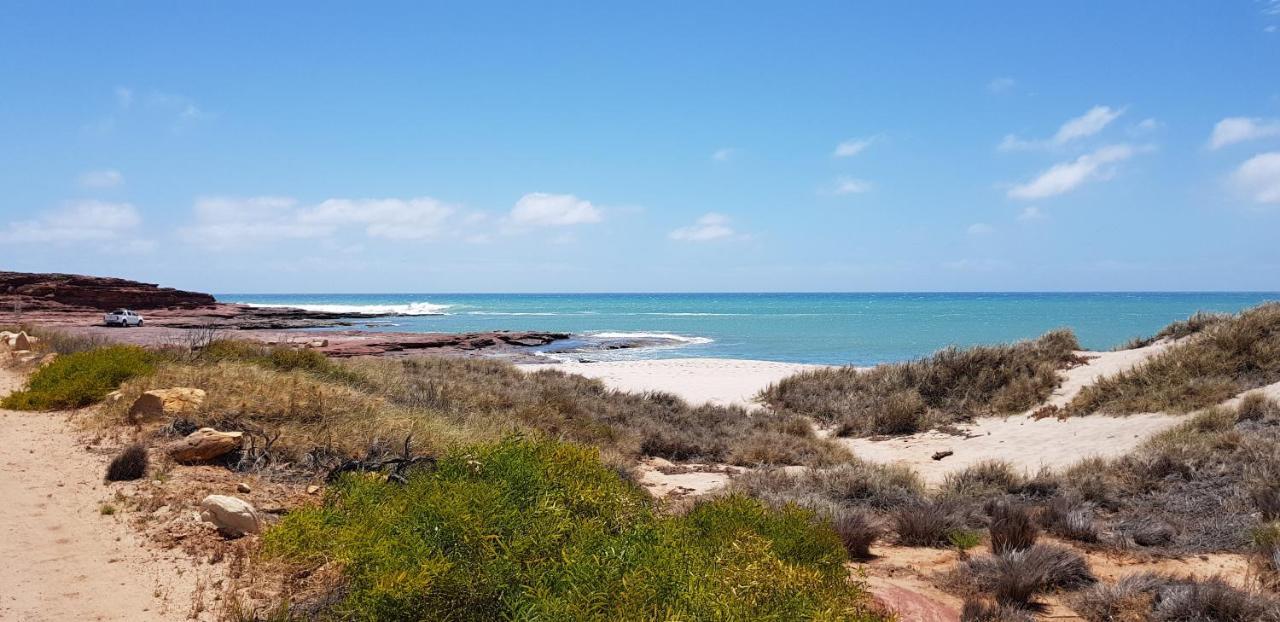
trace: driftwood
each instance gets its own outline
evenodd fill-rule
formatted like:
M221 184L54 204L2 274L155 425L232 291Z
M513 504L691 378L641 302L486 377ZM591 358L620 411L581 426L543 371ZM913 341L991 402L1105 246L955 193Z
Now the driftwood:
M326 482L334 483L345 473L364 472L381 472L390 466L390 471L387 475L387 481L403 484L407 482L405 475L412 468L425 465L429 468L434 468L437 459L432 456L412 456L411 447L412 434L405 439L400 457L374 459L372 450L364 460L349 460L330 470L326 478Z

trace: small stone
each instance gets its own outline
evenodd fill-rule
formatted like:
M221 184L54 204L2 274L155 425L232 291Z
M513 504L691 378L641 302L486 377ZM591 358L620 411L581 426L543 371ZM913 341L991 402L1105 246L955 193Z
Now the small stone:
M251 487L247 483L241 482L237 484L237 491L241 493L251 493L252 491Z
M306 489L307 494L311 494L312 495L317 494L320 490L320 486L316 485L309 485Z
M167 416L171 417L198 410L205 398L206 392L201 389L182 387L150 390L138 397L130 408L129 415L130 419L134 421L159 418Z
M186 437L167 446L165 450L174 460L181 463L207 461L223 455L241 446L243 432L221 432L211 428L201 428Z
M255 508L248 502L232 496L216 495L210 495L200 502L200 520L211 523L226 535L233 537L259 533L261 529L261 521Z

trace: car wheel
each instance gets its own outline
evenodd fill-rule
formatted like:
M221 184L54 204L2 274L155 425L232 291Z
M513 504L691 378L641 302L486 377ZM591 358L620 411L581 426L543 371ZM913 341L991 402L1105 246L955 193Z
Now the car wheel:
M136 327L142 327L143 325L143 320L141 319L139 319L136 325Z

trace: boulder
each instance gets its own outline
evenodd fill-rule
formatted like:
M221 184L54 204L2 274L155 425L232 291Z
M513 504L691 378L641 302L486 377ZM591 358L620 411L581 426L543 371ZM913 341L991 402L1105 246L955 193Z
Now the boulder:
M329 343L328 339L320 339L316 340L312 340L305 345L309 348L321 348L328 347Z
M143 393L130 407L129 418L134 421L180 415L198 410L206 395L202 389L181 387L151 390Z
M200 502L200 516L202 520L211 523L226 535L233 537L259 533L261 529L261 520L257 511L250 503L236 497L221 495L209 495Z
M211 428L200 428L182 439L166 446L165 451L171 458L180 463L200 462L210 460L221 456L240 447L242 442L243 432L221 432Z
M12 338L11 337L10 346L17 350L31 350L38 339L28 335L24 332L20 332Z

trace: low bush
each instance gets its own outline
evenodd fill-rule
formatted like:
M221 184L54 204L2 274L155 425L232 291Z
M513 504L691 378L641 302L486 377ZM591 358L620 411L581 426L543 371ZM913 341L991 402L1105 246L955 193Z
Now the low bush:
M978 498L1018 493L1026 482L1025 476L1019 472L1008 462L997 460L985 460L946 475L942 485L942 490L953 495Z
M872 558L869 546L883 535L884 528L876 518L866 511L854 510L848 510L838 513L832 520L832 526L842 543L850 558L856 560L867 560Z
M969 598L964 601L960 618L960 622L1035 622L1034 614L1026 610L997 603L987 599Z
M1126 576L1113 583L1101 583L1075 595L1070 600L1071 607L1088 622L1113 622L1125 620L1149 620L1159 622L1204 621L1223 622L1280 622L1280 602L1269 596L1248 592L1234 587L1217 577L1204 580L1180 578L1154 573L1139 573Z
M328 491L323 505L293 511L263 536L267 557L302 565L332 562L345 578L328 616L343 619L450 620L534 619L569 620L718 619L794 619L875 620L865 593L847 580L842 543L826 522L795 506L774 510L743 496L727 496L699 504L683 516L659 516L643 491L622 480L599 460L594 449L548 441L511 438L497 443L454 449L441 456L435 469L412 474L404 486L348 475Z
M998 555L1009 551L1027 549L1036 543L1039 531L1027 509L1023 506L1006 502L999 502L991 506L991 518L989 526L991 549L993 553Z
M126 481L139 479L145 476L149 462L148 451L145 445L136 443L126 447L111 460L104 478L109 481Z
M1214 405L1245 391L1280 381L1280 303L1269 303L1245 311L1237 315L1211 323L1194 338L1170 347L1134 369L1101 379L1083 389L1067 408L1069 413L1079 415L1094 413L1123 414L1145 412L1188 412Z
M923 499L898 507L892 513L893 522L899 543L908 546L923 546L944 547L952 544L952 537L959 530L963 530L967 521L962 509L959 504L949 499Z
M1037 544L1024 549L1010 550L1000 554L969 559L952 572L948 582L965 592L991 595L998 604L1025 609L1032 606L1034 597L1039 594L1056 589L1073 590L1089 586L1096 581L1084 557L1071 549L1050 544Z
M779 412L804 414L836 426L840 435L906 434L980 415L1016 413L1029 408L1046 399L1059 382L1057 370L1073 363L1079 344L1069 331L1059 329L1034 340L1007 345L966 348L949 348L922 359L861 370L852 367L820 369L797 374L765 389L760 397Z
M32 373L24 389L10 394L0 403L0 407L19 410L52 410L84 407L100 401L124 381L154 372L153 356L144 349L134 346L114 345L60 356Z
M761 499L777 507L792 503L822 511L833 509L859 509L888 510L917 502L923 498L925 488L923 482L913 470L903 465L882 465L851 458L848 463L826 468L807 469L797 473L788 473L781 469L759 469L742 474L730 482L731 489Z

